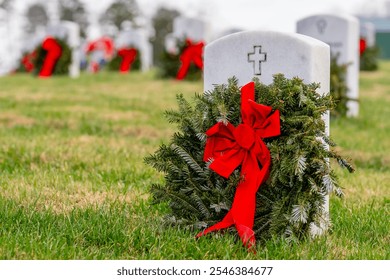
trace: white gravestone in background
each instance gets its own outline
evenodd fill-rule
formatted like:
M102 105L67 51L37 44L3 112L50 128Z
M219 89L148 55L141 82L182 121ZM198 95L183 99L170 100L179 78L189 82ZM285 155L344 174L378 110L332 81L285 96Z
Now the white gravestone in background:
M248 31L237 33L223 37L209 44L205 47L204 58L204 90L207 91L213 90L215 84L226 84L229 78L235 76L238 80L239 86L243 86L257 76L263 84L269 84L273 82L273 75L279 73L284 74L286 78L300 77L306 83L321 83L317 93L324 94L329 93L330 65L330 55L329 46L322 42L304 35L284 33L269 31ZM326 126L326 134L329 135L329 112L323 116ZM328 217L329 207L328 196L326 199L324 217ZM314 234L320 234L326 225L321 228L317 228L313 225Z
M6 74L10 72L9 65L9 46L10 42L8 40L8 30L7 25L8 27L7 20L8 22L6 10L0 9L0 76L6 75Z
M47 35L49 36L56 37L60 39L65 40L71 49L72 53L72 59L71 64L69 67L69 76L73 78L79 77L80 73L80 65L81 61L80 56L80 43L81 45L80 36L80 28L78 24L73 22L67 21L62 21L57 25L52 25L47 27Z
M122 25L123 31L121 31L115 41L116 48L117 50L123 48L132 46L140 51L141 55L140 59L141 61L141 71L148 71L152 65L153 59L153 52L151 43L149 42L149 38L147 30L142 28L133 28L131 22L124 22Z
M207 27L205 22L199 19L183 17L178 17L174 19L173 24L173 34L176 38L180 39L187 38L196 42L201 41L203 41L207 39Z
M376 33L375 26L373 23L369 22L365 22L360 24L360 37L365 39L366 41L366 46L369 47L373 47L375 46L376 38Z
M347 70L346 81L348 89L347 96L353 100L347 101L347 115L353 117L358 116L359 106L358 102L359 92L359 21L354 17L347 15L340 16L336 15L314 15L300 20L297 24L297 33L307 35L327 43L330 47L332 55L339 55L338 64L349 64Z
M167 35L165 39L165 49L169 52L174 53L178 53L177 44L177 40L182 40L189 39L195 43L200 41L207 42L208 40L208 28L207 24L203 21L199 19L184 17L176 17L173 22L173 32Z

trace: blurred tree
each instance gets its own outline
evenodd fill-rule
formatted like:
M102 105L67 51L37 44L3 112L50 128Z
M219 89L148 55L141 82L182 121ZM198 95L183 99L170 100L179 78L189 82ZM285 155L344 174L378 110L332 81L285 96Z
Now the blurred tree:
M100 18L100 22L103 24L111 24L116 26L120 31L121 23L124 21L129 21L133 22L136 17L140 14L139 8L136 0L115 0L109 7L106 11Z
M60 9L60 16L61 20L71 21L76 23L79 24L80 28L81 36L85 37L88 24L87 14L84 5L78 0L61 0L59 1Z
M153 45L153 50L154 64L158 65L163 55L165 48L165 37L170 33L172 33L173 29L173 20L181 14L177 10L173 10L162 7L160 7L156 12L152 20L155 31L155 37L151 40Z
M34 4L28 8L26 15L28 22L28 23L26 27L26 31L30 33L35 31L38 26L46 26L48 23L49 18L45 9L41 4Z

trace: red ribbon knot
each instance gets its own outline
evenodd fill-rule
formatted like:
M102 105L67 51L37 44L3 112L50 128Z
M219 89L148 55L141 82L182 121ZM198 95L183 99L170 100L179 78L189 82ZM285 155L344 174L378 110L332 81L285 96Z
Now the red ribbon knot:
M241 88L241 113L242 123L235 127L230 123L224 124L220 122L211 127L206 133L208 137L206 142L204 154L204 161L208 161L214 159L210 166L211 169L223 177L228 178L235 169L241 165L241 173L243 180L238 184L231 208L222 221L206 229L198 234L197 238L210 232L226 228L234 224L243 243L246 247L250 248L255 244L255 240L253 228L256 205L256 193L261 184L267 179L271 162L271 155L266 145L262 139L280 135L280 118L278 109L273 112L271 107L260 104L254 102L255 97L254 84L252 81Z
M252 147L255 142L255 137L256 137L254 129L248 125L244 124L240 124L233 132L234 137L238 145L242 148L246 150L248 150Z

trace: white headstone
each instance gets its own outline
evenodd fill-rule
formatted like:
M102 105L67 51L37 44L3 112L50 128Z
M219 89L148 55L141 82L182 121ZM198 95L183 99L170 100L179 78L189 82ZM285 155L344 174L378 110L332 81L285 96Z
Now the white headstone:
M173 36L178 39L189 39L196 42L203 41L207 41L208 37L208 32L206 23L200 19L184 17L176 17L173 22Z
M80 63L81 65L80 48L81 43L80 36L80 28L78 24L73 22L67 21L63 21L62 24L66 27L68 32L67 37L67 41L72 50L72 62L69 68L69 73L70 77L75 78L80 76Z
M79 77L80 73L80 28L78 24L73 22L67 21L61 21L60 23L55 25L51 25L47 27L47 35L61 39L66 41L71 49L72 53L72 61L69 67L69 76L73 78Z
M176 54L179 52L178 45L178 41L189 39L195 43L202 41L205 42L209 41L209 37L208 26L205 22L199 19L191 18L181 16L175 18L173 22L173 32L169 34L165 37L165 41L164 43L166 51L170 53Z
M9 49L8 45L9 43L7 39L8 39L7 20L7 14L5 10L1 9L0 10L0 76L7 74L9 72L8 63L9 65L8 59L9 55L8 54Z
M347 102L348 111L346 115L354 117L358 115L359 107L358 99L359 95L359 23L357 18L347 15L324 15L313 15L297 22L297 32L301 34L307 35L329 44L332 55L339 55L338 63L343 64L348 64L346 81L348 89L347 96L353 100Z
M148 71L152 65L153 59L153 52L151 43L149 41L149 35L147 30L143 28L134 28L130 22L124 22L122 25L123 31L121 31L115 41L116 48L119 49L132 46L139 50L141 54L141 71Z
M288 78L299 77L306 83L320 83L319 94L329 93L330 65L330 55L329 46L322 42L313 38L299 34L293 34L268 31L247 31L229 35L219 39L209 44L205 47L204 58L204 90L209 91L213 89L215 84L226 84L229 78L235 76L238 80L240 86L244 85L257 76L262 83L269 84L273 82L273 75L279 73L284 74ZM323 116L326 126L326 134L329 135L329 112ZM327 216L329 211L329 204L327 197L324 216ZM323 228L315 228L314 233L319 235L326 226L325 224Z
M367 47L373 47L375 46L376 38L376 31L375 26L373 23L369 22L365 22L360 24L360 37L365 39Z

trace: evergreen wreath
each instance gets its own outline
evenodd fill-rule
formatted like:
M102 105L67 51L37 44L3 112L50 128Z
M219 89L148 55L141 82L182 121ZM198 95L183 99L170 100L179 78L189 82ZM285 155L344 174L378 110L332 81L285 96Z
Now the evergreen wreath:
M116 53L114 57L112 59L108 64L107 67L109 71L119 71L121 63L123 58L118 55L118 53ZM141 58L140 60L141 54L139 50L135 48L137 52L137 53L136 57L134 61L131 65L131 70L129 71L136 71L141 69Z
M255 79L255 102L269 106L280 111L281 135L277 137L264 139L272 158L271 172L268 179L257 191L257 200L254 229L257 240L265 240L275 235L291 240L298 240L309 236L314 225L329 225L329 219L323 215L325 195L334 192L338 197L343 195L336 176L328 162L328 158L336 160L339 165L353 172L353 167L335 151L324 146L324 141L334 148L335 144L324 133L325 125L321 115L333 107L334 103L330 95L321 95L316 92L318 84L304 84L300 78L287 79L281 74L277 74L271 85L264 85ZM167 224L179 226L199 231L221 220L231 207L236 185L241 181L239 166L227 180L209 169L210 162L203 162L203 154L206 141L205 132L217 122L231 123L236 127L240 122L240 89L235 78L230 78L227 85L216 85L214 90L201 95L196 94L193 106L181 95L177 96L179 109L165 112L168 122L178 124L179 131L174 134L169 144L162 144L155 153L145 158L145 162L166 175L163 183L150 186L154 203L168 203L170 212L165 219ZM235 231L232 226L229 231Z
M71 49L67 43L63 40L58 38L54 38L61 47L62 51L61 56L58 60L55 66L53 71L53 75L67 75L69 72L69 67L71 63L72 59L72 53ZM35 49L36 56L34 60L34 69L33 73L36 75L38 74L42 67L47 54L47 51L42 48L42 44Z
M331 56L330 71L330 93L334 100L336 105L331 111L331 117L337 117L346 116L348 110L347 103L348 101L353 100L347 96L348 90L346 80L347 70L350 64L351 63L342 64L338 62L339 54Z
M164 50L161 56L160 60L158 64L158 70L157 75L161 78L175 78L181 66L180 57L186 47L187 47L185 38L177 41L177 45L178 53L172 53ZM191 64L186 75L185 80L193 81L202 79L202 71L193 64Z
M360 70L363 71L376 71L378 68L378 61L379 49L375 46L373 47L369 47L365 48L365 49L360 57Z

